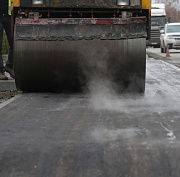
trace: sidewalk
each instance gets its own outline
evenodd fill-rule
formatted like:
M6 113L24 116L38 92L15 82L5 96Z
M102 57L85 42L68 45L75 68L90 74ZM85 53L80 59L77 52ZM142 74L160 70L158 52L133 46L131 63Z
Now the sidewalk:
M8 78L8 80L0 80L0 92L5 91L12 91L13 90L14 91L18 89L16 89L15 80L11 77L10 76L7 72L5 73ZM6 61L7 61L7 55L3 55L3 60Z

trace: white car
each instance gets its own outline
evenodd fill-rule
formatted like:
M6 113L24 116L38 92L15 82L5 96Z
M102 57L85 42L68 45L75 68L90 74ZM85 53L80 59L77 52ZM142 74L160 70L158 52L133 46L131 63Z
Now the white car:
M165 25L164 29L160 31L161 35L160 36L160 43L161 53L166 53L167 45L169 46L169 49L180 49L180 23L169 23L165 24Z

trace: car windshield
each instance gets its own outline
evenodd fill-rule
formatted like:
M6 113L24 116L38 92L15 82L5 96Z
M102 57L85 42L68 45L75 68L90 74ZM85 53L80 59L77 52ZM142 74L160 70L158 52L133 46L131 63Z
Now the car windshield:
M151 16L151 26L164 26L165 24L165 16L157 17L159 16Z
M180 33L180 25L169 25L168 27L167 25L166 33Z

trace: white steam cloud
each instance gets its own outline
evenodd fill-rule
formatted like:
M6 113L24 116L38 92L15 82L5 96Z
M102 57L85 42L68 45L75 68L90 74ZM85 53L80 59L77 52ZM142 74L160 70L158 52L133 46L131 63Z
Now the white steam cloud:
M146 90L144 95L126 94L120 94L116 93L115 88L114 90L115 83L113 83L109 80L105 79L98 80L94 80L89 83L89 87L91 95L91 99L90 103L93 109L100 110L105 110L117 112L124 112L133 113L138 112L142 114L145 113L151 113L155 112L159 113L173 110L178 111L180 107L180 69L176 67L165 62L147 58L146 85Z

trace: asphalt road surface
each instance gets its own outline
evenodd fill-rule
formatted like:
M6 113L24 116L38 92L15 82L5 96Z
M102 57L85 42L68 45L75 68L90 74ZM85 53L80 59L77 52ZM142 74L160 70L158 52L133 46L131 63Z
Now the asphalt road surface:
M4 103L0 104L0 176L3 177L180 177L180 68L174 66L163 61L147 58L147 69L146 90L144 95L122 95L115 93L109 81L104 80L97 83L90 83L90 93L86 94L63 94L41 93L26 93L16 96Z

